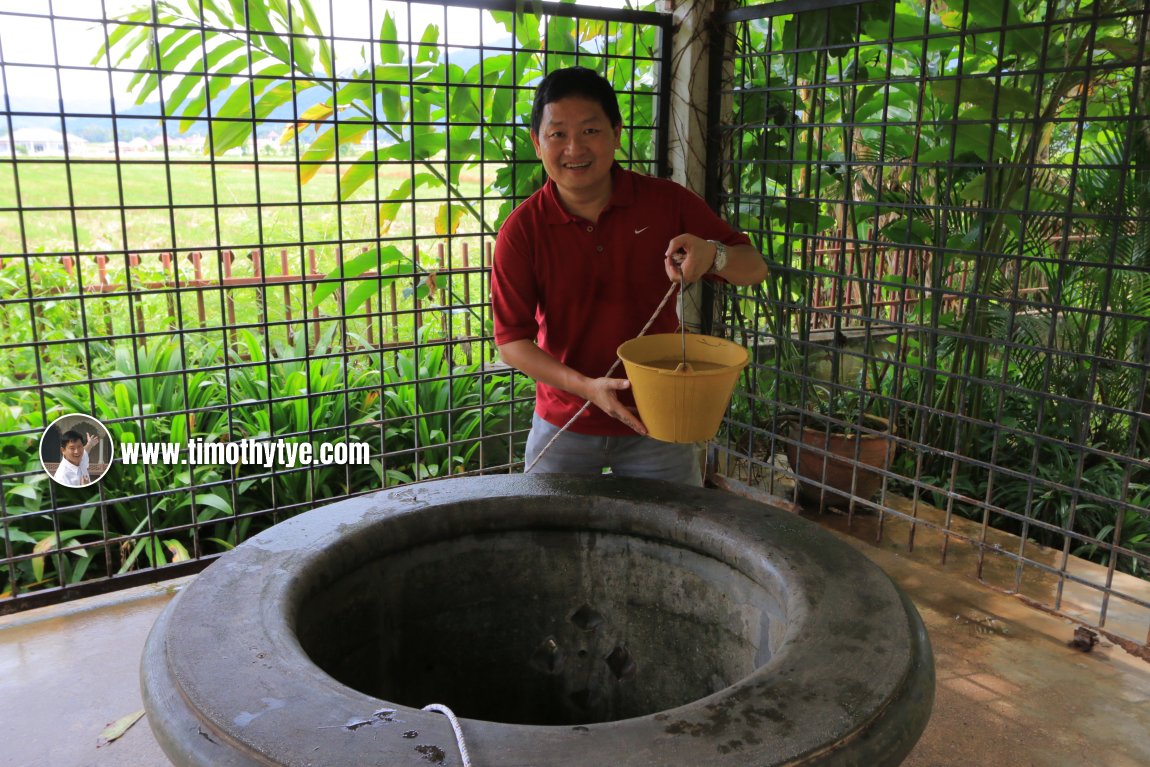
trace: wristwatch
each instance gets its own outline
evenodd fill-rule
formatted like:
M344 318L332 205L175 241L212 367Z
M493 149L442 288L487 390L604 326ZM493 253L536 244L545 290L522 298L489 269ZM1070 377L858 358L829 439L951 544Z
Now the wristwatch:
M727 247L721 242L714 240L707 240L716 247L716 252L713 264L709 269L709 273L716 274L720 273L727 266L728 260L728 254Z

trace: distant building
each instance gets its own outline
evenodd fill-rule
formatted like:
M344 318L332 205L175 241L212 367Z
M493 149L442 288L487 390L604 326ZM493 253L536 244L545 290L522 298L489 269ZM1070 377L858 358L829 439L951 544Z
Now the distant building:
M14 131L11 137L7 135L0 136L0 156L11 156L14 144L16 154L34 156L63 156L66 152L64 135L57 131L45 128L22 128ZM67 137L67 148L73 153L82 152L88 142L81 137L70 134Z
M169 150L175 151L196 152L203 152L205 138L196 134L190 134L185 136L169 136L168 141Z
M268 132L262 137L257 135L255 138L256 153L262 157L286 155L290 147L284 146L280 144L280 132L273 130Z
M166 136L158 135L148 139L136 138L129 142L120 142L121 151L140 152L148 151L157 152L167 151L171 153L182 152L200 152L203 148L204 140L201 136L193 134L186 136L172 135Z
M119 147L122 151L135 152L149 152L153 151L153 147L147 139L138 136L128 141L119 141Z

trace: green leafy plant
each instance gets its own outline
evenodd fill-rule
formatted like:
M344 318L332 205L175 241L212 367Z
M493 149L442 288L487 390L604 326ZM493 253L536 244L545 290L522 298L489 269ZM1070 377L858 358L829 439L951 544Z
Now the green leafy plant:
M1118 570L1146 578L1149 568L1145 560L1150 556L1150 516L1146 511L1150 506L1150 484L1132 483L1128 487L1126 502L1129 506L1115 514L1113 505L1107 505L1105 509L1113 515L1093 531L1093 536L1097 542L1081 545L1074 551L1075 555L1086 557L1104 564L1114 563ZM1122 549L1134 555L1122 553ZM1120 476L1117 471L1113 476Z
M783 421L818 422L818 427L832 433L849 435L889 429L892 402L896 400L894 347L889 339L875 339L868 336L857 343L858 347L836 344L809 344L801 348L792 344L784 348L784 357L780 362L781 377L786 386L775 391Z
M516 37L521 52L487 56L467 69L446 60L438 25L428 25L408 49L389 10L381 18L371 53L358 62L335 64L329 31L309 0L288 0L258 5L177 0L161 0L126 14L92 62L129 63L139 70L129 85L140 105L163 85L165 115L179 118L185 131L211 111L207 152L219 154L250 144L258 124L308 90L323 94L320 101L303 110L280 138L297 146L300 182L307 183L345 148L352 159L339 178L339 197L345 202L371 181L380 183L378 212L381 232L389 230L403 203L420 197L420 189L447 195L435 220L438 234L454 234L466 215L482 232L493 233L515 202L539 187L543 176L525 131L516 126L516 117L529 112L529 85L545 73L544 66L575 64L579 56L601 57L610 47L607 75L620 83L633 84L623 104L637 125L651 125L654 117L653 76L656 47L653 28L634 36L626 26L584 22L578 26L572 18L494 12L490 15ZM508 200L493 217L480 211L460 189L460 173L482 162L502 163L487 192ZM624 140L632 156L649 157L654 132L642 131ZM378 174L381 167L396 162L412 162L419 170L397 181ZM649 58L636 69L633 54Z
M761 235L777 269L768 310L752 316L777 345L777 362L761 372L745 422L773 428L772 403L843 423L860 423L865 412L890 418L900 435L923 446L901 454L895 466L910 493L925 485L937 504L1051 544L1068 540L1081 551L1102 531L1138 530L1144 515L1116 514L1095 497L1118 499L1116 485L1142 486L1148 478L1137 460L1150 446L1144 378L1148 350L1147 221L1149 134L1129 114L1143 114L1150 101L1138 75L1147 30L1137 2L1105 0L1097 20L1050 25L1042 7L1011 0L944 9L915 1L810 11L740 25L729 155L739 159L727 214ZM878 387L834 373L814 376L790 346L812 349L812 327L882 326L894 325L891 374Z
M291 346L282 343L271 348L265 339L247 330L241 333L240 351L231 353L235 368L228 371L227 388L231 402L229 439L258 439L281 438L302 444L345 440L366 431L361 427L371 422L379 375L369 364L370 356L362 353L346 359L333 342L335 330L330 328L312 347L301 333ZM244 495L260 508L274 509L278 498L297 505L349 493L350 488L342 466L318 465L306 468L277 471L273 476L241 482ZM246 467L235 474L237 478L268 472L265 467Z
M30 406L31 394L26 394L13 403L0 406L0 474L4 477L2 506L0 506L0 545L14 557L24 557L31 554L42 538L37 536L43 526L51 524L42 514L50 480L44 472L39 460L38 440L39 432L44 427L38 413ZM26 559L12 568L0 566L0 598L11 593L13 586L11 582L14 576L23 586L44 578L33 572L30 560Z
M184 443L192 437L206 438L221 429L222 390L218 367L219 346L189 349L177 341L156 339L146 346L118 346L110 378L88 386L55 388L51 400L64 412L89 412L109 429L114 444L150 442ZM99 549L107 575L135 570L141 560L154 567L205 553L196 534L197 527L233 511L229 494L218 485L224 476L218 467L193 467L182 465L127 465L115 463L99 485L104 497L121 499L105 505L97 492L78 514L83 517L102 505L107 517L106 545Z
M411 356L399 355L382 371L382 422L387 450L384 478L388 484L448 476L475 470L495 462L493 456L506 457L511 423L527 424L532 403L532 384L528 378L510 372L494 374L482 372L478 364L457 365L452 362L447 343L426 343L415 349Z

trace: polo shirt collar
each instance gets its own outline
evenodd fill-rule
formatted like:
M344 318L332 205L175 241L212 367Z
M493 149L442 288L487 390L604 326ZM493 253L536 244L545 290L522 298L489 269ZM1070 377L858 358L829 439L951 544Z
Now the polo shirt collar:
M616 207L629 207L635 202L634 173L624 170L617 162L612 165L612 194L604 212ZM557 186L553 180L548 178L544 185L543 194L546 220L549 225L561 225L579 220L567 211L563 206L559 198Z

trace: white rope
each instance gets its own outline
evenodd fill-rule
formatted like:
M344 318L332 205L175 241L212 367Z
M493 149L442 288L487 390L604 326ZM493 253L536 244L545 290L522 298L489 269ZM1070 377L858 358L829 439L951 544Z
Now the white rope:
M559 431L555 433L545 446L525 469L525 473L529 473L561 434L569 428L576 420L591 404L591 400L587 400L580 408ZM682 296L683 282L673 282L655 311L636 337L641 337L648 331L665 306L677 287L678 287ZM610 377L622 360L617 358L603 377ZM680 323L685 322L685 318L680 317Z
M436 703L432 703L423 707L423 711L437 712L445 715L448 719L454 732L458 748L461 755L463 767L471 767L470 757L458 719L450 708L445 705Z

